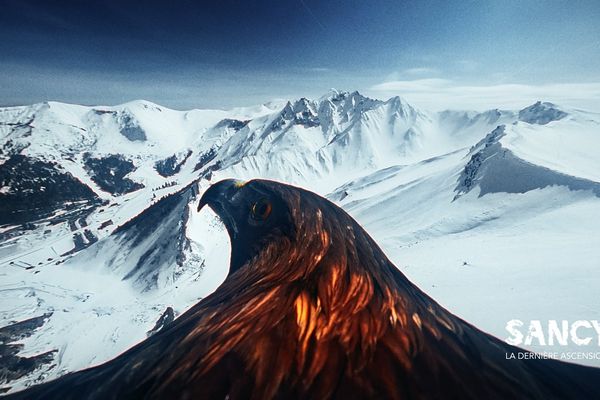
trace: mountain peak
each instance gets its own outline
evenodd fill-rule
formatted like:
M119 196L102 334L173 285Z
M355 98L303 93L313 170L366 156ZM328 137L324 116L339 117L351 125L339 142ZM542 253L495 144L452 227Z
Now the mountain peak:
M329 90L329 91L319 98L319 102L327 101L328 100L334 102L341 101L347 99L369 99L368 97L364 96L356 90L352 92L338 90L333 88Z
M536 103L519 111L519 120L527 123L543 125L562 119L568 115L567 113L559 109L554 103L538 101Z
M395 96L390 98L384 103L394 107L392 108L400 109L404 108L413 109L413 108L406 100L399 96Z
M326 93L319 98L319 101L329 100L333 98L336 98L343 94L349 92L341 91L339 90L334 88L330 88Z

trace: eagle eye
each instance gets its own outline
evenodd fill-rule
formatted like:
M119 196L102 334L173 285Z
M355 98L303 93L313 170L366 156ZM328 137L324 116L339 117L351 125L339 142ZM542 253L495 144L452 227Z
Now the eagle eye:
M270 215L272 210L272 205L268 200L264 199L260 199L252 204L251 209L251 216L254 220L259 221L263 221L267 219Z

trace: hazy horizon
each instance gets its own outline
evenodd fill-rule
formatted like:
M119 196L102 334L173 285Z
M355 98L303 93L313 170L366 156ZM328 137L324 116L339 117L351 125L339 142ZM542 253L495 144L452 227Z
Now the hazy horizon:
M0 16L0 105L7 106L52 101L92 105L114 105L141 98L173 109L226 108L256 105L276 99L317 98L333 87L382 99L399 95L415 105L429 109L462 108L473 109L518 108L539 100L592 109L600 108L600 2L549 1L543 4L533 1L482 2L460 1L439 2L431 1L320 2L308 0L241 3L226 0L218 3L178 1L167 7L158 2L62 1L57 2L0 0L3 12Z

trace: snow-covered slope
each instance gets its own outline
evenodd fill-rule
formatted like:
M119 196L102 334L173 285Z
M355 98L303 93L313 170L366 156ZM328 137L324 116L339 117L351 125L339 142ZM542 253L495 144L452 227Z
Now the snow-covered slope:
M414 108L398 97L381 102L355 93L333 91L316 100L298 99L243 109L174 111L142 100L113 107L87 107L56 103L0 109L0 356L2 360L0 384L13 390L107 360L146 337L157 323L180 313L214 289L225 276L229 256L228 237L211 211L194 212L197 195L218 179L263 177L286 181L316 190L344 207L371 232L391 258L418 285L452 311L499 337L506 337L505 324L509 319L598 319L600 302L593 289L600 281L600 153L600 115L541 102L521 110L491 110L483 113L450 111L432 113ZM598 365L599 360L579 361Z

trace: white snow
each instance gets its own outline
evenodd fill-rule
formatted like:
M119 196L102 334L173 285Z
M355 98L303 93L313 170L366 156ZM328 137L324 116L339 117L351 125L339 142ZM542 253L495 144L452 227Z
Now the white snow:
M116 236L114 230L157 203L163 197L180 191L200 176L200 193L220 178L250 179L260 177L282 180L318 191L343 207L369 231L398 267L419 287L458 316L503 339L509 336L504 327L509 320L600 319L600 300L595 289L600 281L600 115L554 105L507 111L491 110L483 113L451 111L433 113L414 108L399 97L383 102L352 93L333 91L317 100L297 99L242 109L175 111L143 100L112 107L87 107L55 103L0 109L0 121L26 126L0 124L0 142L13 141L27 155L57 162L107 201L86 219L87 226L45 225L0 243L0 326L53 311L47 323L24 341L23 356L57 349L56 368L37 372L10 384L15 389L108 360L143 339L168 305L179 314L215 289L226 276L230 247L224 228L209 209L198 213L191 204L183 235L190 245L182 249L183 265L168 260L159 266L156 289L144 290L132 279L122 280L143 254L169 235L157 228L135 247L128 236ZM146 185L144 189L116 197L96 186L83 166L82 152L95 155L122 154L138 167L128 178ZM174 155L181 162L188 149L194 151L177 174L164 178L155 171L154 163ZM99 241L72 256L62 256L74 247L73 235L89 229ZM121 132L124 112L145 132L146 140L128 140ZM473 185L460 184L466 167L478 151L486 156L473 172ZM537 351L587 351L591 348L534 345L528 347ZM485 139L500 124L504 133L485 151ZM216 157L194 172L196 164L209 149L216 150ZM204 174L208 166L216 167L209 182ZM173 213L163 224L179 224ZM598 359L577 361L600 366ZM519 176L525 180L518 185L512 181ZM10 231L10 227L1 227L0 234Z

